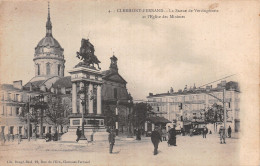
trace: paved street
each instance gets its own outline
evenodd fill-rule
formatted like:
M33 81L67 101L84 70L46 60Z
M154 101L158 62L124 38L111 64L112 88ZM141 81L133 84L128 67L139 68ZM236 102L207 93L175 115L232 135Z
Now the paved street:
M4 163L0 163L0 165L17 165L20 163L32 162L31 166L38 163L42 165L46 165L49 163L55 163L58 165L134 165L209 165L238 165L239 161L238 144L240 139L227 139L227 144L219 144L219 140L218 135L213 135L207 135L207 139L203 139L202 136L195 136L191 137L187 136L177 136L177 147L169 147L165 141L159 144L159 154L155 156L153 154L153 146L149 137L142 137L142 141L130 140L125 137L117 137L113 155L108 153L109 150L107 142L99 142L86 144L73 142L69 143L57 142L49 142L47 143L43 140L31 141L29 144L27 140L25 140L19 145L15 142L6 144L1 146L1 155L3 158ZM10 153L4 153L8 151Z

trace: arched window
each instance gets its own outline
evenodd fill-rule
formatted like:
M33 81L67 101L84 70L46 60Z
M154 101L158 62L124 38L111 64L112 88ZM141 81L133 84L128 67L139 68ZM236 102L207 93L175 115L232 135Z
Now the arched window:
M62 65L58 64L58 74L60 77L61 73L61 66Z
M40 64L37 64L37 75L40 75Z
M46 75L50 75L50 63L47 63L46 66Z

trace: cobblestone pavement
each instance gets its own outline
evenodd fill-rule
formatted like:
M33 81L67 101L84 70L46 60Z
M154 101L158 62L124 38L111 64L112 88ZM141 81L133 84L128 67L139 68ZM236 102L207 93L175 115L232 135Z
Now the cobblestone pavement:
M153 155L153 146L149 137L142 137L141 142L133 139L127 139L124 137L117 137L113 152L113 154L109 154L109 147L108 142L81 143L71 142L44 142L44 140L30 141L24 140L19 144L16 142L10 142L0 146L1 160L0 165L18 165L21 163L28 163L25 165L48 165L52 164L59 165L118 165L122 166L127 165L176 165L174 166L183 165L192 166L196 165L200 166L205 165L214 165L218 166L223 165L232 165L237 166L239 162L239 139L229 138L226 139L227 144L220 144L218 135L215 134L211 135L207 135L207 139L203 139L202 136L195 136L191 137L187 136L177 136L177 147L168 147L166 140L159 144L159 155Z

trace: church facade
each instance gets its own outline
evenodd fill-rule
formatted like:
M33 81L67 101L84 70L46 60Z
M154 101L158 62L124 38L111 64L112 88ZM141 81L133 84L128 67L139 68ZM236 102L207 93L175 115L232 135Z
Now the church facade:
M68 106L72 107L71 98L72 100L72 87L71 76L64 76L65 70L65 63L64 50L59 43L53 36L51 18L49 8L48 11L48 15L46 25L46 36L42 39L40 41L35 48L35 52L33 60L34 64L35 76L28 82L24 86L21 80L12 82L14 84L1 84L1 93L0 120L1 130L6 135L16 135L18 134L27 137L28 129L27 121L21 121L21 116L25 115L28 103L30 98L41 95L56 94L61 96L63 100L70 101ZM103 83L101 90L102 115L105 115L107 111L111 111L115 113L115 109L117 107L119 119L119 130L123 132L126 128L128 114L131 110L130 105L132 99L126 88L127 83L119 73L117 63L117 59L114 55L110 58L111 62L110 68L108 70L102 71ZM52 124L43 123L43 126L37 125L35 129L32 124L29 128L31 134L34 131L38 133L42 132L43 134L56 132ZM66 132L67 125L62 126L58 126L60 132ZM61 116L68 117L71 112L66 112Z

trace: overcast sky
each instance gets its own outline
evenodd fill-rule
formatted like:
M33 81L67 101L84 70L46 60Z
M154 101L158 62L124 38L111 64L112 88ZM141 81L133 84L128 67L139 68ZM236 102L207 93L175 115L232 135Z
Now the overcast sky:
M256 31L253 16L258 10L247 10L247 5L237 5L232 2L215 4L213 1L201 3L189 1L184 2L174 1L170 3L142 2L96 1L52 1L50 4L51 20L53 27L53 35L64 49L64 55L66 60L65 76L69 75L67 71L73 68L79 61L76 57L76 52L80 50L81 38L89 38L91 43L95 46L95 54L101 62L102 70L108 70L113 51L118 60L119 74L127 81L127 89L135 99L145 99L149 92L156 93L166 93L172 86L174 90L183 89L185 85L193 86L194 82L198 86L213 81L231 74L242 74L246 66L244 62L248 60L251 55L248 51L258 49L251 43L255 42L254 34ZM11 83L15 80L23 80L23 84L27 83L34 75L34 49L38 43L45 35L45 26L47 18L47 2L34 1L24 2L2 2L0 8L1 18L1 53L1 83ZM169 13L119 13L115 10L127 8L136 9L199 9L218 9L219 13L183 13L184 19L147 19L141 18L150 14L169 15ZM236 76L227 80L238 80Z

